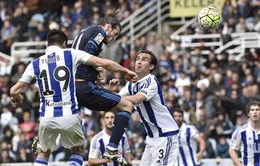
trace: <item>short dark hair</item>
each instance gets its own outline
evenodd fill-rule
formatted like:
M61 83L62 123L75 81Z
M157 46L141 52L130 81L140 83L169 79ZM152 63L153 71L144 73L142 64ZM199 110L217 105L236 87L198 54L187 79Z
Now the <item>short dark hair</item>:
M115 113L111 111L107 111L105 112L104 113L102 117L104 120L106 115L108 113L113 113L115 117Z
M47 37L48 45L53 45L55 44L62 45L65 41L67 45L68 38L66 34L62 31L61 30L53 29L54 30L50 30L48 33Z
M157 63L157 59L154 53L150 51L146 50L142 50L138 52L137 55L142 54L140 53L149 54L151 58L150 64L153 64L154 66L154 68L149 72L152 72L156 67Z
M114 29L118 27L119 27L121 32L122 28L122 27L119 20L118 20L117 16L120 11L120 10L113 9L110 13L107 14L103 17L99 19L98 24L98 25L102 25L103 26L107 24L111 24L112 29Z
M246 112L249 113L251 106L252 106L256 105L260 107L260 102L258 101L250 101L246 106Z
M179 108L175 108L173 111L173 112L177 112L183 115L181 116L184 116L184 111L183 110Z

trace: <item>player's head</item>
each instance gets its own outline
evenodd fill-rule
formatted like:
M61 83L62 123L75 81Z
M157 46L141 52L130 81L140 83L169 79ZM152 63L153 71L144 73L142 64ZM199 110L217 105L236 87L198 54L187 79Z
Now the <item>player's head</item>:
M258 122L260 119L260 102L256 101L250 101L246 106L246 110L250 119L254 122Z
M61 30L53 29L54 30L50 30L48 33L47 38L48 46L55 45L59 45L61 47L66 48L67 43L68 39L67 35L62 31Z
M176 121L179 127L181 126L184 120L184 116L182 115L184 115L183 110L179 109L175 109L174 112L174 118Z
M115 114L112 112L108 111L107 113L106 111L103 117L104 123L105 128L108 130L112 130L113 124L114 124Z
M118 36L121 31L122 28L118 19L117 20L117 16L119 12L119 10L113 10L105 16L99 19L101 20L98 21L98 25L102 26L106 33L106 38L104 39L104 43L107 44L108 44L115 40Z
M157 63L157 59L155 55L151 51L145 50L141 50L143 51L138 52L136 57L135 64L135 72L139 75L141 74L145 76L146 75L152 72L155 68Z

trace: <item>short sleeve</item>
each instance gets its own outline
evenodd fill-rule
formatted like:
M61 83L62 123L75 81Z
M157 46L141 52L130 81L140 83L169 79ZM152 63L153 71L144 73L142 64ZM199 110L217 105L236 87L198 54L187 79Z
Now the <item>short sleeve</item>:
M89 158L99 158L99 157L101 154L100 149L99 151L100 147L99 149L100 146L97 140L96 138L95 140L95 136L91 141L90 145L89 154Z
M241 143L241 135L238 129L236 129L232 136L230 146L230 148L235 150L239 150Z
M199 136L199 131L194 127L196 126L191 126L190 129L191 134L191 138L197 139Z
M92 57L92 55L83 51L79 50L72 49L72 55L74 59L74 61L77 65L82 64L80 63L86 64L90 57Z
M131 85L128 81L125 86L122 88L118 94L121 96L126 96L130 95L130 92L129 92L131 88ZM130 86L130 87L129 88L129 86Z
M33 67L32 62L27 66L27 67L22 76L19 80L19 81L27 83L30 83L31 81L35 76Z
M156 81L152 78L150 83L146 84L148 85L143 86L139 89L138 93L140 93L144 95L146 99L146 101L150 100L151 98L157 94L158 94L158 86Z

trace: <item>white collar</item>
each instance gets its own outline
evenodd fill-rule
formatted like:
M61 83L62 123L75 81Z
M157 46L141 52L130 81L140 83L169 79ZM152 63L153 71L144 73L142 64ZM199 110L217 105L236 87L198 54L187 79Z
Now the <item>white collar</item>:
M51 50L58 49L62 49L62 48L56 45L51 45L53 46L49 46L46 48L46 52L49 52Z

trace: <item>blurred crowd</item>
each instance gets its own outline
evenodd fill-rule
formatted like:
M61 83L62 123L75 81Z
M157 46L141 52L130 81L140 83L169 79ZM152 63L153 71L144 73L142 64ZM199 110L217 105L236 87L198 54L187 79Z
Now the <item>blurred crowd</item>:
M134 71L134 62L137 52L144 49L152 50L158 58L157 68L154 73L157 77L162 87L167 106L172 110L179 108L184 109L184 118L186 123L195 125L206 142L206 150L203 158L229 158L228 149L232 132L247 122L247 115L245 111L245 105L251 100L260 100L259 88L260 84L260 49L247 50L241 61L236 61L234 57L224 51L220 54L216 55L213 48L203 46L204 39L188 42L202 42L201 47L183 49L179 40L173 41L155 33L151 33L136 40L134 49L127 42L127 37L123 35L121 44L106 46L103 52L103 56L113 60ZM120 19L123 19L148 1L128 0L109 1L89 0L70 1L61 0L53 5L54 1L47 1L27 0L23 1L13 0L0 0L0 9L1 41L0 51L8 53L9 44L15 41L45 41L48 29L57 28L63 29L71 40L84 27L95 23L104 13L117 7L121 7ZM34 158L30 147L33 140L37 136L39 112L39 92L34 81L25 91L23 103L15 107L11 107L9 91L11 86L19 79L27 64L22 63L17 56L10 75L0 75L0 163L15 162L31 162ZM204 31L195 24L186 29L183 34L221 33L225 42L232 40L230 33L239 32L260 31L260 0L240 0L236 1L226 1L223 10L223 22L218 30ZM133 159L139 160L145 147L144 143L146 134L138 114L134 112L126 132L128 136ZM92 137L102 129L103 123L101 118L103 113L81 108L83 130L88 141L85 150L85 159L87 159L89 144ZM58 147L52 154L51 161L67 160L70 152L62 147ZM126 83L120 73L110 73L105 71L103 80L98 83L107 88L109 80L113 78L119 78L122 86ZM206 49L210 50L209 55L204 55L200 52Z

